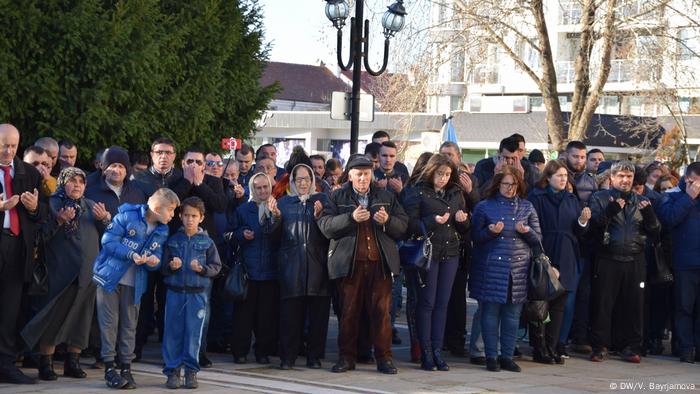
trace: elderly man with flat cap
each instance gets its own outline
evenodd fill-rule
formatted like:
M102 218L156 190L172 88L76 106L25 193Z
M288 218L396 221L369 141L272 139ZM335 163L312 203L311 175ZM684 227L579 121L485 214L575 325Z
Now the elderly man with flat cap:
M318 220L319 228L330 241L328 267L330 280L335 280L340 298L341 308L339 319L339 360L332 370L339 373L354 369L357 356L357 345L361 312L366 310L369 318L370 334L375 350L378 371L387 374L396 374L397 370L393 365L391 348L392 330L389 316L393 275L399 275L399 261L397 241L403 237L407 227L408 218L393 193L372 186L373 163L365 157L354 157L347 165L349 181L339 189L332 193L322 215Z
M33 248L37 229L46 213L46 205L38 200L42 177L37 169L16 157L21 135L15 126L8 124L0 124L0 184L1 188L0 203L0 222L2 226L0 234L0 301L0 365L0 383L33 384L37 381L24 375L15 365L17 350L18 324L23 294L23 283L30 277L33 266Z

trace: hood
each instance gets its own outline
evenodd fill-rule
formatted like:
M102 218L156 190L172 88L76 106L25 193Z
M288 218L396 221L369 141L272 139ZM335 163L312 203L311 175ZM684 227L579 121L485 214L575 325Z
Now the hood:
M259 177L264 177L268 183L270 187L271 192L272 190L272 183L270 179L266 174L262 173L256 173L250 178L249 183L249 190L250 196L249 201L259 202L254 186L254 180Z
M316 182L315 175L312 168L306 164L300 163L295 166L290 173L289 182L290 191L290 195L297 196L303 201L312 195L317 193L316 190ZM303 167L307 169L311 175L311 179L310 192L305 198L299 195L294 182L296 177L294 175L298 167Z

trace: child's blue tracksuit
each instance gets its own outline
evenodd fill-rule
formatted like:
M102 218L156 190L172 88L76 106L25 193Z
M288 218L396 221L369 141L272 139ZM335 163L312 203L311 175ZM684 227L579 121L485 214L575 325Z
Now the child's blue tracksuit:
M167 375L180 368L183 364L187 370L200 371L198 358L202 334L206 318L208 298L208 292L213 277L217 275L221 268L221 262L214 242L204 230L200 229L195 235L188 237L182 228L178 232L170 237L165 245L162 264L162 271L165 276L164 282L167 287L164 332L162 351L165 366L163 372ZM183 265L177 270L173 271L169 264L174 257L179 257ZM197 260L204 269L201 273L194 272L190 266L192 260Z

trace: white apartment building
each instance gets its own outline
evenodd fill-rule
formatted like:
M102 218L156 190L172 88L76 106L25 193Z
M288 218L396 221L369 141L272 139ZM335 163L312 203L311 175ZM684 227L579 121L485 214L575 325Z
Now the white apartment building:
M634 16L634 20L623 24L612 53L611 69L597 113L616 115L657 116L669 115L668 105L684 115L700 114L700 29L692 26L700 20L700 10L692 8L693 2L685 0L671 0L673 8L686 11L682 13L647 10L652 0L626 0L617 8L622 17ZM483 41L477 52L472 45L475 31L465 31L459 12L468 7L471 0L434 0L431 9L431 27L430 37L434 59L440 59L432 71L426 112L448 114L458 111L477 113L522 113L544 111L541 95L536 85L528 75L517 67L515 63L496 42ZM581 0L545 0L545 14L557 75L560 101L565 112L570 110L573 91L574 64L579 44L582 11ZM534 72L540 71L538 55L529 45L517 42L513 36L503 38ZM662 86L672 92L672 97L660 95ZM592 55L596 58L596 47Z

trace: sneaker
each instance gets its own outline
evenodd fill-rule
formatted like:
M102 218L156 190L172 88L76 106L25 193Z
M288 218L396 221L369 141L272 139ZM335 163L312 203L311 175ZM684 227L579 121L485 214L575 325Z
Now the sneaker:
M191 370L187 370L185 373L185 388L190 389L194 389L198 388L197 373L196 371Z
M121 389L125 387L129 382L119 374L114 367L110 367L106 369L104 378L106 383L107 387L115 389Z
M177 389L181 386L180 371L179 369L175 369L169 374L167 379L166 386L169 389Z
M556 350L560 358L561 357L563 359L569 359L570 357L566 349L566 345L563 343L559 343Z
M127 381L126 385L121 388L125 389L134 389L137 387L134 379L131 373L130 364L122 364L121 369L120 376Z

